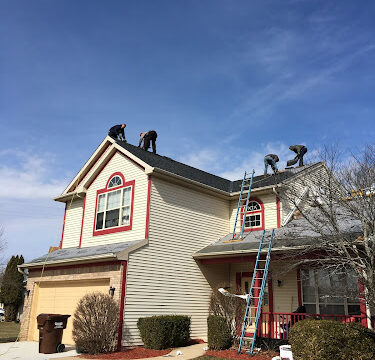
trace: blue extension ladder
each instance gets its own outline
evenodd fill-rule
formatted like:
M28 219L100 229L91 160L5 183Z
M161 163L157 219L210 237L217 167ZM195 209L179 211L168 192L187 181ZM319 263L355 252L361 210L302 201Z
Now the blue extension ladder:
M248 297L247 302L239 345L238 352L240 354L245 335L247 326L251 321L251 309L255 309L255 317L254 315L255 327L254 332L252 337L246 338L250 340L251 344L250 353L252 356L255 343L259 320L262 309L262 305L263 297L265 289L267 282L267 278L270 260L272 245L274 237L275 230L273 228L271 235L270 241L268 242L264 241L265 235L265 230L263 230L262 236L260 242L255 264L252 279L251 286ZM259 297L254 297L254 289L260 289ZM255 280L261 280L261 287L255 287ZM252 306L252 299L258 299L257 307ZM266 255L264 259L264 251L262 254L262 249L267 249Z
M243 205L244 200L246 199L244 210L243 219L240 234L238 238L236 239L242 239L243 234L245 225L245 221L248 209L248 205L250 197L253 180L254 175L255 171L253 170L250 177L249 175L245 170L244 176L242 181L241 190L238 203L237 209L232 236L232 240L234 240L236 236L236 231L238 219L239 214ZM247 195L245 194L244 196L244 191L248 191Z

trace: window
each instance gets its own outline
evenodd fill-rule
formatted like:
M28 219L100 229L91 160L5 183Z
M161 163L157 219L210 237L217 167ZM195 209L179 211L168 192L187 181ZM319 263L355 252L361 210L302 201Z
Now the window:
M123 185L122 184L122 180L120 176L116 175L117 176L113 176L110 180L108 184L107 188L111 188L119 186Z
M263 205L260 201L254 200L249 200L249 201L246 214L245 223L245 231L259 230L264 228L264 214ZM241 219L243 219L244 213L244 208L243 206L241 217Z
M134 189L134 180L126 183L122 174L117 175L113 175L109 180L105 189L98 190L97 195L97 203L96 207L94 231L93 236L98 235L121 231L130 230L132 222L131 216L132 216L133 193Z
M303 303L308 313L347 315L356 315L360 314L360 308L358 292L358 282L355 276L351 273L343 274L334 274L322 269L303 269L301 272L303 299Z

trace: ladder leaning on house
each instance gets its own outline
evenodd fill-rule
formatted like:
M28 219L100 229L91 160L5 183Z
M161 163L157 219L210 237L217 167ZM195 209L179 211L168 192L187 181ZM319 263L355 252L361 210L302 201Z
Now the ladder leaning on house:
M234 225L232 236L232 240L235 240L236 236L236 232L238 219L239 215L242 210L242 207L244 207L243 213L241 229L240 233L237 239L240 240L242 239L245 226L246 218L251 191L253 180L254 175L255 171L253 170L250 177L245 170L244 176L242 182L240 194L237 209ZM247 191L247 194L243 194Z
M264 229L263 231L259 246L253 273L250 291L247 298L247 302L242 329L238 351L240 354L243 343L245 339L250 341L250 353L252 356L255 343L258 328L259 320L262 309L262 304L265 288L267 284L267 278L270 259L275 230L273 229L271 233L270 241L265 241L265 235L266 231ZM252 322L252 317L251 310L254 309L255 313L253 319L255 322L254 332L252 336L248 337L245 336L248 324ZM254 290L260 290L256 292L258 296L254 296ZM252 300L254 300L254 305L252 305ZM266 249L266 252L262 251Z

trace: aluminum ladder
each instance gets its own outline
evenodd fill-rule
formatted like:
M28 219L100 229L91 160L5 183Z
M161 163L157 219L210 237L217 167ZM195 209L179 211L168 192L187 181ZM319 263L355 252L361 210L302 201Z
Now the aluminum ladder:
M244 176L242 182L240 194L237 209L232 236L232 240L235 240L236 235L236 231L238 219L241 209L243 205L243 201L246 200L244 208L242 225L239 237L236 239L242 239L245 226L246 217L248 209L248 205L250 197L253 180L254 175L255 171L253 170L250 177L249 175L245 170ZM247 195L243 194L243 193L248 190L248 191Z
M263 297L266 285L271 253L275 230L273 229L271 233L271 237L269 242L265 241L265 236L266 232L264 229L263 231L259 246L253 273L250 291L249 291L242 329L238 351L240 354L244 339L246 339L251 341L250 354L252 356L259 324L259 319L261 314ZM255 326L253 335L250 337L245 336L247 325L252 322L251 310L255 308L254 322L255 320ZM257 297L254 296L254 289L260 290ZM261 250L267 249L266 254ZM259 284L260 281L262 286L254 286ZM252 300L254 300L254 307L252 304Z

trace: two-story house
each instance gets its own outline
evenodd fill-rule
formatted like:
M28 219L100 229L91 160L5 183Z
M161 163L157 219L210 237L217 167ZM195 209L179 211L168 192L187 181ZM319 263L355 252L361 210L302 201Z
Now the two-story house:
M207 339L207 320L209 299L212 291L218 284L225 284L240 292L248 291L254 261L262 230L277 229L263 311L264 313L262 334L276 338L285 337L280 321L287 321L286 317L300 305L304 305L310 313L361 317L365 310L359 301L348 304L345 300L326 304L320 295L320 273L315 270L286 269L286 263L277 255L299 245L287 238L288 224L285 220L293 209L288 203L279 199L278 194L286 184L296 181L302 173L319 171L320 163L286 171L274 176L255 176L248 211L245 221L246 236L242 242L229 242L236 213L241 181L231 181L194 168L166 157L147 152L130 144L115 141L107 136L62 194L54 199L65 204L65 212L59 249L22 265L21 269L28 271L27 295L25 301L21 327L21 340L38 340L36 317L39 313L60 313L73 315L78 302L84 294L95 291L112 294L120 303L119 345L126 346L141 344L137 326L137 318L155 315L182 314L191 316L191 337ZM63 340L67 344L72 343L72 321L70 318ZM305 272L301 281L301 270Z

